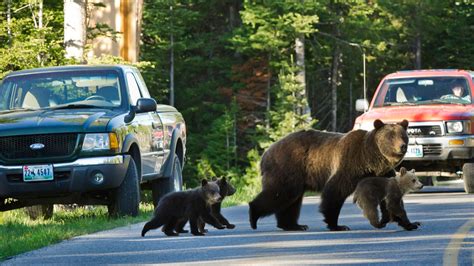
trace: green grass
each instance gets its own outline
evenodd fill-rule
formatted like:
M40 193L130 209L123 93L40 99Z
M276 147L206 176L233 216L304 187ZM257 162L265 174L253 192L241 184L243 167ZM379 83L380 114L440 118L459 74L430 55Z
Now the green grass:
M78 208L72 211L55 211L52 219L46 220L41 219L35 220L31 220L25 213L23 209L4 212L0 212L0 262L12 256L60 242L67 239L77 236L128 225L149 220L152 214L153 208L152 204L141 204L140 209L140 215L136 217L127 217L116 219L108 218L106 207L97 207L91 210L82 208ZM233 195L225 199L223 203L223 207L233 206L246 203L258 192L248 188L247 190L239 190Z
M106 207L98 207L91 210L87 210L83 208L79 208L73 211L55 211L52 219L46 220L41 219L35 220L31 220L22 209L4 212L0 212L0 262L11 256L50 245L75 236L82 235L140 222L149 219L153 210L152 204L142 204L140 208L140 215L136 217L126 217L118 219L114 219L108 218Z

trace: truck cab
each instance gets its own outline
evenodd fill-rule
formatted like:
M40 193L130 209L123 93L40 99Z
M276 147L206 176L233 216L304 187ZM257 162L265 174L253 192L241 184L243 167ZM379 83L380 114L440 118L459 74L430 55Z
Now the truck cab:
M464 179L464 186L467 193L474 193L474 88L473 80L474 72L465 70L415 70L413 71L401 71L385 76L378 86L367 110L355 120L354 129L360 129L371 130L374 119L379 119L388 123L406 119L410 122L407 130L409 141L407 152L400 166L415 170L419 176L444 176Z
M101 66L77 65L25 70L9 73L0 84L0 212L34 205L71 204L106 205L111 216L138 215L141 188L151 189L155 205L163 194L182 189L182 168L185 156L186 128L182 115L172 106L160 105L152 98L140 73L135 67L123 65L105 65Z

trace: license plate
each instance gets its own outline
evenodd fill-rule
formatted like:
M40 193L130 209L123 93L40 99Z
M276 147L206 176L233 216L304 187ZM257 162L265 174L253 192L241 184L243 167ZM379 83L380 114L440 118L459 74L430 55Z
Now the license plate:
M408 145L406 155L405 153L405 158L419 158L423 157L423 146L421 145Z
M47 165L27 165L23 166L23 179L25 182L40 181L48 181L53 180L54 175L53 172L53 167L52 163Z

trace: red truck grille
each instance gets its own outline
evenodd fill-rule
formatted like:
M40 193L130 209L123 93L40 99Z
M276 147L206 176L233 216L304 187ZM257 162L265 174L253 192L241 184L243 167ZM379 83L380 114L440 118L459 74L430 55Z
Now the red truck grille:
M77 145L77 134L45 134L41 135L30 135L22 136L0 137L0 156L6 161L36 159L41 158L48 159L52 157L63 157L72 155ZM45 146L40 149L33 149L29 146L33 144L41 144Z
M409 137L415 136L432 137L442 136L442 131L440 126L439 125L436 125L432 126L416 126L410 127L407 129L407 133Z

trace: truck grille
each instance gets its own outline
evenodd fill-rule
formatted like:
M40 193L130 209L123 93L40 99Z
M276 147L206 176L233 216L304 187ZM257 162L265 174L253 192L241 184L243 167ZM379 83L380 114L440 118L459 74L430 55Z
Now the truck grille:
M407 133L409 137L419 136L428 137L435 137L440 136L442 135L442 131L440 126L438 125L435 125L431 126L416 126L410 127L407 129Z
M70 156L74 152L77 142L78 134L45 134L41 135L30 135L22 136L0 137L0 156L6 160L19 160L17 159L25 160L32 159ZM30 149L30 145L38 143L43 144L44 148L37 150Z
M440 155L442 151L442 149L441 144L424 144L423 147L423 154L426 155Z

